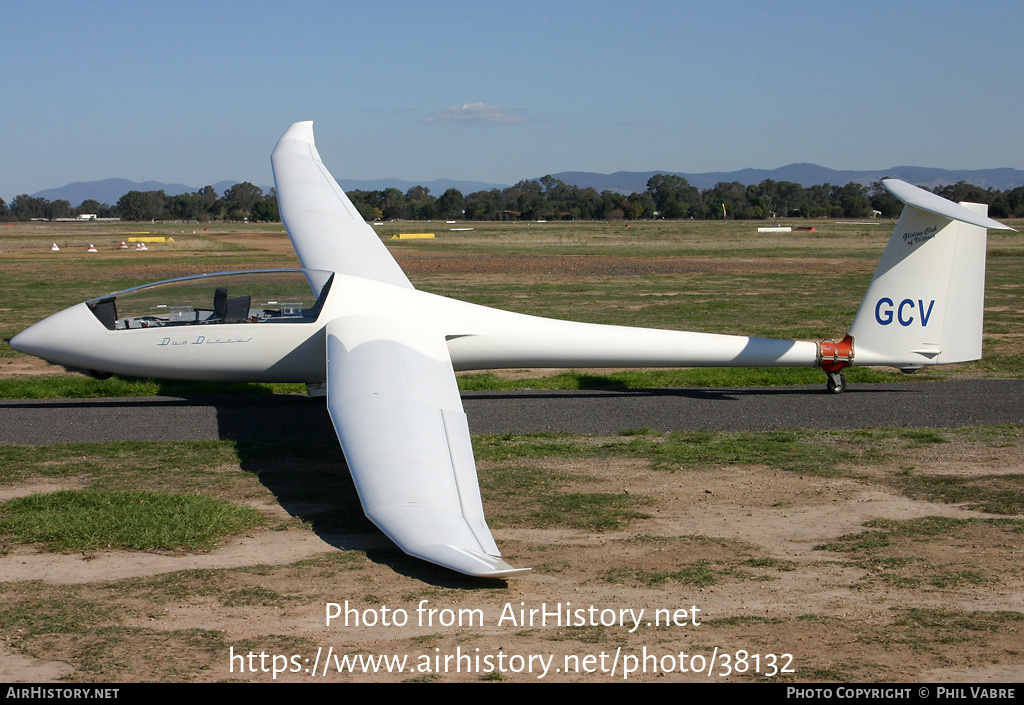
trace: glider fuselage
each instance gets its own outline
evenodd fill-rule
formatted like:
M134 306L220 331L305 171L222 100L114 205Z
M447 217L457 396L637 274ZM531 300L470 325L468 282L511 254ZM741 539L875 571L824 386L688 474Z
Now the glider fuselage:
M253 300L244 320L229 322L212 314L203 318L203 310L150 296L148 315L116 318L112 328L96 312L98 302L117 307L122 299L155 286L142 287L72 306L34 325L11 341L15 348L58 364L104 373L157 378L322 384L326 378L324 331L325 322L350 316L368 315L406 321L444 331L454 370L467 370L518 367L578 367L815 365L816 343L583 323L538 317L509 312L349 275L335 275L321 302L292 320L279 315L281 302ZM221 282L212 275L203 281L209 288ZM159 283L163 288L192 278Z

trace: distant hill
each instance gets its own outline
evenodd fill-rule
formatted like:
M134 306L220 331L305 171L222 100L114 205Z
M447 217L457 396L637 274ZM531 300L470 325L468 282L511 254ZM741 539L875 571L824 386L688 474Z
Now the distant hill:
M451 188L456 188L465 195L471 193L484 190L501 189L507 188L508 184L498 184L482 182L446 179L439 179L431 181L412 181L389 178L388 179L368 180L338 179L338 183L344 191L357 190L367 191L382 190L393 187L405 193L414 186L423 186L428 188L431 195L438 197Z
M609 174L569 171L551 175L568 184L600 191L609 190L625 194L645 191L648 179L657 174L673 174L684 177L692 185L702 190L721 182L739 182L745 185L757 184L767 179L795 182L805 186L828 183L838 185L854 182L866 185L887 177L894 177L928 188L964 181L986 189L1007 190L1024 185L1024 171L1008 168L981 170L954 170L909 166L900 166L874 171L835 170L814 164L800 163L772 169L746 169L729 172L688 173L663 171L628 172L622 171ZM133 190L144 191L162 190L168 195L195 192L204 187L148 181L140 183L124 179L111 178L99 181L72 183L62 187L42 190L31 195L52 201L65 200L75 207L88 198L113 205L126 193ZM420 182L390 178L374 180L339 179L339 183L344 190L372 191L395 187L404 193L416 185L427 187L432 195L439 196L452 187L465 194L486 190L506 188L507 184L447 179ZM211 185L220 196L238 181L222 181ZM263 191L268 192L271 186L264 186Z
M798 183L806 187L821 184L843 185L852 182L868 185L887 177L898 178L920 186L931 188L963 181L988 189L1006 190L1024 186L1024 171L1007 168L980 170L954 170L909 166L900 166L874 171L835 170L814 164L798 163L769 170L761 169L746 169L730 172L685 173L664 171L599 173L587 172L563 172L551 175L563 182L583 188L592 187L599 191L609 190L627 194L645 191L648 179L657 174L673 174L686 178L690 184L702 190L710 188L720 182L739 182L745 185L757 184L767 179Z
M84 182L75 182L62 187L43 190L30 195L51 201L64 200L68 201L75 208L85 200L92 199L104 204L113 205L124 195L131 191L154 191L163 190L167 196L195 192L206 186L193 187L180 184L167 184L155 181L137 182L125 179L112 178L98 181ZM237 181L222 181L212 185L219 195L223 195L224 191L238 183Z

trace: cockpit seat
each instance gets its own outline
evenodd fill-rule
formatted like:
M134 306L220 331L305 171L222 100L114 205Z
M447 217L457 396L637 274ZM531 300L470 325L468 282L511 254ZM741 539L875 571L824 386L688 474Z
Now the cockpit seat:
M251 303L251 295L244 296L227 299L225 306L223 318L223 322L228 323L242 322L248 319Z

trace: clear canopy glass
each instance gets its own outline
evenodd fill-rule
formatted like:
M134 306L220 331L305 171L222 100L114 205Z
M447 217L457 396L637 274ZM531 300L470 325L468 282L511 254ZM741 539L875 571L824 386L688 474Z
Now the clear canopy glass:
M96 316L110 330L127 330L151 327L240 323L311 323L317 319L330 286L333 273L319 270L273 269L204 274L162 281L120 291L85 302Z

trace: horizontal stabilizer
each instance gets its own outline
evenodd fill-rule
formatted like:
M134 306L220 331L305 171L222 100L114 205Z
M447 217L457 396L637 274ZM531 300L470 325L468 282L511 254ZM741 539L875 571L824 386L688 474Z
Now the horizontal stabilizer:
M971 210L964 206L952 202L935 194L897 179L886 179L882 181L884 187L905 204L921 210L953 220L988 229L1007 230L1015 230L1008 226Z

